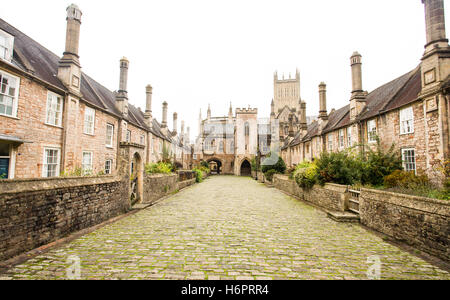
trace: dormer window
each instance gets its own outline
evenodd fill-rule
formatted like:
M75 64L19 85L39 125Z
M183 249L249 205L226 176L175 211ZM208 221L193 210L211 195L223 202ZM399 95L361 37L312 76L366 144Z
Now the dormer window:
M13 51L14 37L7 33L1 30L0 31L0 59L7 60L5 61L11 62L13 54Z

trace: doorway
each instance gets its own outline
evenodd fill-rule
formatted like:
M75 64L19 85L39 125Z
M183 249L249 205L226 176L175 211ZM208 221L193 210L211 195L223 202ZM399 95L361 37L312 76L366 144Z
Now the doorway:
M248 160L245 160L242 162L240 174L242 176L251 176L251 165L249 161Z

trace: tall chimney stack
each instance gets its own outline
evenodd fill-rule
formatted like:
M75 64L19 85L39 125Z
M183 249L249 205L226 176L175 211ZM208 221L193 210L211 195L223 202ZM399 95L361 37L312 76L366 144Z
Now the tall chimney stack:
M146 88L146 110L144 116L146 124L151 128L152 126L152 96L153 90L151 85L147 85Z
M190 128L188 125L187 130L185 142L186 145L189 145L190 143Z
M128 76L129 62L124 56L120 61L120 71L119 90L117 94L116 95L116 106L120 112L121 112L123 117L127 117L128 115L128 99L127 86Z
M173 136L176 136L177 134L178 117L178 114L175 112L174 111L173 118Z
M327 105L326 95L327 91L326 88L326 84L323 82L321 82L319 86L319 102L320 106L319 117L320 119L325 121L328 120Z
M362 84L362 57L358 52L354 52L352 56L351 57L352 80L352 93L358 92L362 92L363 91Z
M441 43L443 47L448 46L448 40L446 37L445 21L444 2L443 0L422 0L422 4L423 2L425 7L426 27L426 35L427 43L425 47L427 52L431 51L434 47L433 45Z
M169 103L165 102L163 104L163 109L162 124L161 123L162 127L163 128L167 128L167 124L168 104Z
M59 62L58 71L58 77L69 90L75 93L80 93L81 73L81 66L79 60L79 43L81 22L82 12L75 4L71 4L66 10L67 14L67 19L65 50L62 57Z

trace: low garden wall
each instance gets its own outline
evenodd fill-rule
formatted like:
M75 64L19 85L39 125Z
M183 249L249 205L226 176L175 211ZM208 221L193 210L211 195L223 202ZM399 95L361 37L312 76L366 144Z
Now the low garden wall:
M130 208L129 204L127 184L118 177L103 176L100 177L40 179L18 180L10 180L0 181L0 261L6 260L22 253L53 242L70 234L99 224L112 218L127 212Z
M446 261L450 261L450 202L400 194L374 190L362 189L360 197L360 216L362 224L377 231L381 232L397 240L441 258Z
M299 198L307 202L313 203L313 204L328 210L340 211L342 212L347 210L348 206L348 197L347 188L348 187L334 184L327 184L323 187L315 185L311 190L306 191L299 187L295 181L288 178L288 176L280 175L274 175L273 183L275 187Z
M194 171L178 171L177 174L149 174L145 173L143 183L144 187L143 190L143 194L144 204L150 204L164 197L189 186L195 184L196 180Z
M382 233L396 240L407 244L444 260L450 263L450 201L445 201L369 189L362 189L360 194L359 205L361 223L367 227ZM349 195L347 187L334 184L327 184L323 187L315 185L310 191L305 191L297 185L295 181L284 175L274 175L274 183L275 187L289 194L328 210L347 211Z

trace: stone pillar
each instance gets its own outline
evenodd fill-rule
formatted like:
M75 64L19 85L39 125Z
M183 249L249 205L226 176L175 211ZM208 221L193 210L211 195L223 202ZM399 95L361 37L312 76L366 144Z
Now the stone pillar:
M190 128L188 125L187 130L185 142L186 145L189 145L190 143Z
M127 95L127 85L128 77L129 61L126 59L128 58L123 57L120 61L120 73L119 92L120 94Z
M161 124L163 128L166 128L167 126L167 120L168 108L168 104L169 103L165 102L163 104L163 109L162 124Z
M354 52L352 56L351 57L352 80L352 93L359 92L363 92L362 83L362 57L358 52Z
M425 7L426 27L426 31L427 45L437 42L449 42L446 38L445 21L444 4L444 0L422 0L422 4L423 2Z
M321 82L319 86L319 99L320 105L319 118L322 120L328 120L327 107L326 92L327 92L326 88L326 84L323 82Z

